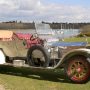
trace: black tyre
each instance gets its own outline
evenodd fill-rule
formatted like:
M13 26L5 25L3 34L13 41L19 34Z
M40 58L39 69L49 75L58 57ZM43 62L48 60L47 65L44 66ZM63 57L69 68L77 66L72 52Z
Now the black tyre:
M66 73L69 79L75 83L84 83L88 81L89 80L90 72L90 63L85 59L87 58L81 55L77 55L79 56L75 56L71 58L70 58L66 64L65 71L66 69Z
M30 66L41 67L48 67L49 63L49 59L50 61L49 57L50 57L48 52L47 51L44 47L39 45L34 45L36 46L32 46L28 51L27 56L28 63Z

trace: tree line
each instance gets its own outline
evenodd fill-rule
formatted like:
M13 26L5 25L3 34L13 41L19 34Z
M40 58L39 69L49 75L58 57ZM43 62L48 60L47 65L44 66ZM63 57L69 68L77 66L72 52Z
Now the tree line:
M19 21L10 21L8 22L4 22L0 23L0 29L5 29L3 28L8 29L13 29L11 28L15 29L13 28L18 29L35 29L35 22L33 21L34 22L29 22L25 23L21 21L17 22ZM90 23L71 23L65 22L67 23L59 22L61 23L57 22L51 22L53 23L49 22L44 22L42 21L41 23L49 24L52 29L79 29L87 25L90 25Z

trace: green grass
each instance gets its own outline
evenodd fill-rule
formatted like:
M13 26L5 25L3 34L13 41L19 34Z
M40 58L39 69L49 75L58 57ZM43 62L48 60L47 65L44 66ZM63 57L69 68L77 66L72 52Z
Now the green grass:
M65 38L64 41L67 42L86 42L86 38L82 37L72 37L70 38ZM90 44L90 37L87 37L87 40Z
M7 90L89 90L90 88L90 81L85 84L74 84L67 79L65 75L63 70L48 71L44 70L45 71L39 70L34 70L27 68L18 68L7 66L0 66L0 83L4 85L6 89Z

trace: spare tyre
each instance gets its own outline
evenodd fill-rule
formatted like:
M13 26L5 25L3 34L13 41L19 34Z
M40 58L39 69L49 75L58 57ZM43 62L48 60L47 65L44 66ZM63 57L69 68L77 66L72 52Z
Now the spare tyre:
M50 59L49 57L50 57L49 53L47 51L43 46L39 45L35 45L33 46L28 50L27 57L28 64L31 66L40 67L48 67Z

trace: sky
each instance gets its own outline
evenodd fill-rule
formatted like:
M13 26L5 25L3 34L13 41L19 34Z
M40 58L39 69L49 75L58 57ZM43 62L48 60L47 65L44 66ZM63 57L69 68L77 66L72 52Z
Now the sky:
M39 22L43 21L48 22L90 22L90 0L0 0L0 22L9 21L14 21L18 20L16 21L33 22L31 21Z

